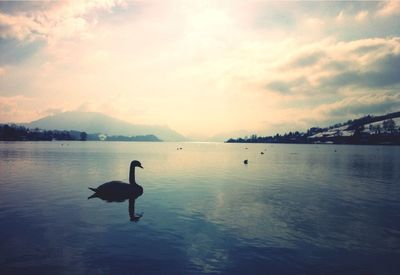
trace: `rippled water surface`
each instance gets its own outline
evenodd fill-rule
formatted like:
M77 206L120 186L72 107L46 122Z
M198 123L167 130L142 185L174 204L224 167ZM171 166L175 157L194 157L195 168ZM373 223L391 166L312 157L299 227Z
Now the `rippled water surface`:
M0 143L0 274L86 274L196 274L213 273L236 274L332 274L336 273L365 274L400 274L400 147L368 146L239 144L207 143L183 143L29 142L7 143ZM128 180L129 164L132 159L140 160L145 169L136 171L136 181L144 187L144 193L136 202L136 212L144 212L143 217L136 223L129 220L128 201L120 203L108 203L97 198L87 200L92 193L87 187L95 187L109 180ZM250 160L248 165L243 164L244 159Z

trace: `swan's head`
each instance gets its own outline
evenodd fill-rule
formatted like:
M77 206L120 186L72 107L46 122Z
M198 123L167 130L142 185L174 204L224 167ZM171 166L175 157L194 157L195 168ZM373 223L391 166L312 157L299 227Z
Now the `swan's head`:
M131 163L130 167L132 168L137 167L139 167L143 169L143 168L140 162L136 160L133 160Z

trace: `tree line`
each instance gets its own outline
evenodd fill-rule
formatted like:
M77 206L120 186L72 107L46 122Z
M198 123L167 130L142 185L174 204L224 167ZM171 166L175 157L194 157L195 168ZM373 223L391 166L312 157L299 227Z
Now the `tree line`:
M9 125L8 124L0 125L0 140L5 141L40 141L63 140L80 140L85 141L87 138L87 132L71 131L47 130L42 130L37 128L33 129L27 128L28 127L13 124Z
M73 141L77 140L84 141L88 140L93 141L147 141L158 142L163 141L154 135L125 136L121 135L108 135L96 133L92 134L88 134L83 131L83 132L71 130L70 131L64 130L63 131L57 130L44 130L37 128L31 129L24 126L13 124L10 125L6 124L0 125L0 141L50 141L54 140L67 141Z

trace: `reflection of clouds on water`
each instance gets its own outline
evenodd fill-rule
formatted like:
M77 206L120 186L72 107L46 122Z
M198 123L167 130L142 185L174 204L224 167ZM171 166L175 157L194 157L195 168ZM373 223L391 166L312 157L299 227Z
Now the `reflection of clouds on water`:
M186 248L186 252L189 259L196 267L201 269L201 272L207 273L219 271L224 269L228 265L229 259L228 253L222 244L218 244L213 236L211 236L202 232L198 232L185 237L186 241L188 242L188 246Z
M193 213L205 213L203 218L221 228L220 229L238 237L240 239L255 239L266 240L277 234L284 234L286 229L286 224L276 219L274 215L275 210L272 204L268 203L265 199L261 199L262 194L252 194L248 190L247 183L239 184L236 179L225 181L228 183L212 186L211 184L204 188L210 190L199 190L202 192L209 192L203 194L201 200L190 200L187 205L186 211ZM217 182L221 182L221 179L213 179Z
M381 195L386 198L392 196L385 193L383 195L378 192L383 187L378 183L365 186L363 177L359 176L350 182L337 182L331 177L323 177L317 172L319 181L309 184L301 177L295 182L260 181L246 182L239 184L239 179L214 186L206 186L212 190L201 190L206 193L203 200L194 200L189 202L186 210L190 213L204 213L204 219L218 228L219 234L227 233L234 239L242 244L260 247L277 247L293 249L300 249L302 245L330 249L334 248L349 251L376 251L387 252L399 245L399 240L387 239L387 230L391 230L396 227L396 221L392 219L387 219L387 229L374 226L378 222L376 213L383 217L393 217L397 215L391 210L379 205ZM357 173L368 173L368 167L360 167ZM222 179L215 179L215 182L222 182ZM386 186L393 189L393 184Z
M276 247L280 246L285 247L290 247L290 233L287 225L283 220L277 219L275 214L276 210L272 205L257 199L253 199L250 197L243 197L243 193L241 189L234 188L218 192L215 198L215 202L209 206L208 214L205 218L209 221L223 227L223 230L234 236L240 240L257 244L262 246L269 245Z

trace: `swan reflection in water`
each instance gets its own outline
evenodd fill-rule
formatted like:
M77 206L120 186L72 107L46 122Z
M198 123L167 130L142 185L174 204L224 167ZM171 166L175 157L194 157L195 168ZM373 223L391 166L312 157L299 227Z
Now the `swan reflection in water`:
M140 162L135 160L130 163L129 184L121 181L113 181L107 182L101 185L96 188L89 187L89 189L96 192L87 199L95 198L99 198L108 202L122 202L129 199L129 206L128 208L129 212L130 220L136 222L141 218L143 214L135 214L135 200L143 194L143 190L142 186L138 185L135 180L135 168L138 167L143 168Z

